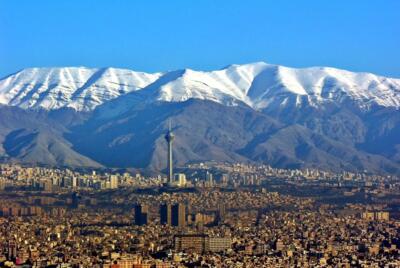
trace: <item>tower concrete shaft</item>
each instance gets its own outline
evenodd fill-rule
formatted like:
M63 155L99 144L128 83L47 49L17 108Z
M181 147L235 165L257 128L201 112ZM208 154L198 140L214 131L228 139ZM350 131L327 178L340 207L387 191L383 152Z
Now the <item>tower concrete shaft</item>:
M173 175L173 162L172 147L174 138L174 134L172 132L170 127L168 131L168 132L165 136L165 138L168 144L168 163L167 161L168 169L168 179L169 183L172 183L174 178Z
M174 182L173 181L173 167L172 150L172 140L168 142L168 178L170 183Z

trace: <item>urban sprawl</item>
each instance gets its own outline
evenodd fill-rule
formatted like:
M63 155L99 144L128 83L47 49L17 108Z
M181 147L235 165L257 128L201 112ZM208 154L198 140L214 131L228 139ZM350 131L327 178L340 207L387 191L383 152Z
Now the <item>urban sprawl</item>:
M25 167L14 164L0 164L0 266L11 267L230 267L400 267L400 229L400 180L396 177L344 172L339 174L312 169L302 170L277 169L262 165L217 163L212 162L187 165L168 175L146 176L139 174L108 172L80 172L67 169L56 169L40 167Z

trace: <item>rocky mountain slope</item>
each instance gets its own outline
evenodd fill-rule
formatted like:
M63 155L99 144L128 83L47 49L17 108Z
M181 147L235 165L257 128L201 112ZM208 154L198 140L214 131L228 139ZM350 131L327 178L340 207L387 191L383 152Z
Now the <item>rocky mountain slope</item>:
M176 164L181 165L188 162L205 160L261 162L281 167L317 167L330 170L365 170L377 173L400 173L400 79L387 78L367 73L354 73L332 68L320 67L297 69L258 62L244 65L232 65L220 70L204 72L189 69L150 74L114 68L95 69L81 68L40 68L26 69L0 80L0 154L3 160L64 166L117 167L132 167L164 169L166 161L166 146L163 137L168 119L172 119L176 138L174 150Z

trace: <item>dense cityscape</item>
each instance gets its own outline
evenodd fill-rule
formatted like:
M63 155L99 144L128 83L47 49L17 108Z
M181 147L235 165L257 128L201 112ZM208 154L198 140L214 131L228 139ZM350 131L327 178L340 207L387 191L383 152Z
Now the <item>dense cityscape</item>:
M209 162L189 165L179 169L172 180L164 176L144 176L140 174L87 172L39 167L24 167L13 164L0 165L1 223L0 263L7 267L355 267L399 267L399 227L400 180L394 176L385 177L365 174L346 173L336 174L312 169L306 170L291 170L277 169L262 165L217 163Z

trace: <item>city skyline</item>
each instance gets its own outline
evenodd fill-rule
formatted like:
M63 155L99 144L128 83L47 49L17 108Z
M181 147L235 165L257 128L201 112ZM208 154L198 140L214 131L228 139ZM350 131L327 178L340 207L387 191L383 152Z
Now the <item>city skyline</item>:
M44 267L49 264L81 264L85 267L107 268L112 267L172 268L181 265L185 267L196 267L200 255L204 264L210 267L231 267L235 265L255 267L341 265L348 266L399 265L398 217L399 213L397 203L400 184L398 178L346 172L336 174L313 169L301 170L283 170L264 165L213 163L192 164L184 168L188 178L188 184L179 188L166 188L167 176L146 177L138 173L109 173L35 167L24 167L14 164L0 164L0 233L4 239L0 244L0 265L23 264ZM116 189L111 181L116 181Z

